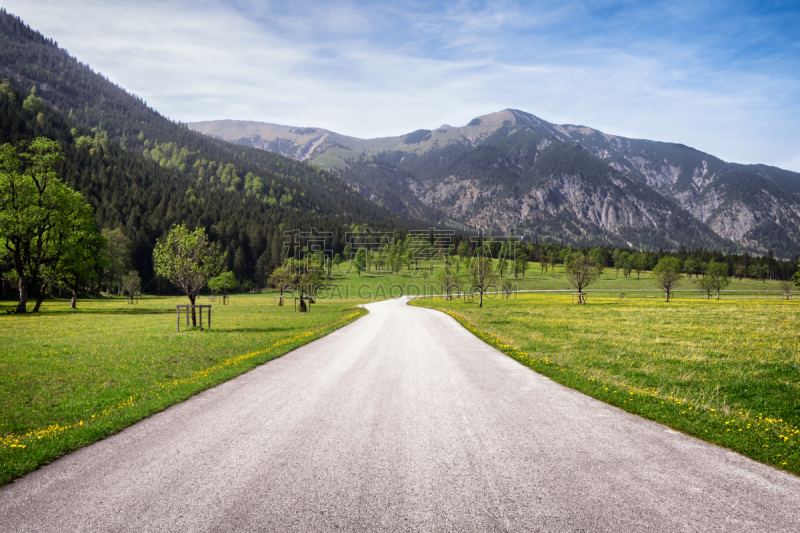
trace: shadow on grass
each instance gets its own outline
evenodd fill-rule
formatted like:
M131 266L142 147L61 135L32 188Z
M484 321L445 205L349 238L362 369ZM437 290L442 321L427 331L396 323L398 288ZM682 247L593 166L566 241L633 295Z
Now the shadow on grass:
M168 314L175 315L176 311L172 309L136 308L137 307L125 308L103 309L92 308L86 309L80 307L76 309L64 308L56 308L58 309L46 308L35 313L29 310L26 314L17 314L13 311L17 308L15 306L10 308L5 308L6 312L0 311L0 316L33 317L37 317L55 315L70 315L80 314L103 315L153 315Z
M264 333L287 332L291 332L295 331L295 328L287 327L266 327L260 328L256 327L248 328L250 327L240 328L215 328L209 329L204 326L203 333L216 333L220 334L229 333Z

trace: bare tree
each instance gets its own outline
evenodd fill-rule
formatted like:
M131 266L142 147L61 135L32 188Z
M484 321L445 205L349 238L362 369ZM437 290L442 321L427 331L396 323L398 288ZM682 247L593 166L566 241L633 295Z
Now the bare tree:
M600 277L600 271L597 266L591 258L579 252L575 252L565 260L565 271L567 280L578 292L578 300L580 304L584 304L583 289L595 282Z
M793 280L789 278L789 280L780 280L780 286L783 291L786 298L790 298L795 284Z
M441 283L447 300L452 300L452 293L459 285L460 281L458 276L451 269L451 267L446 266L441 268L436 280Z
M480 297L479 302L479 308L482 308L483 299L484 295L490 287L496 286L496 281L498 277L493 271L491 263L489 258L483 255L479 255L472 259L468 272L471 288L473 292L477 291Z

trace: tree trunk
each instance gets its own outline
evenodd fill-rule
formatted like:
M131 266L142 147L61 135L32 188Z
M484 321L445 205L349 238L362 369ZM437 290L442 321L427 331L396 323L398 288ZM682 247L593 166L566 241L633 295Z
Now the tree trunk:
M72 288L72 293L70 307L72 309L76 309L77 292L77 288Z
M664 291L666 292L666 302L669 302L670 293L669 290Z
M196 311L194 307L192 307L191 310L191 317L192 327L196 327L197 322L196 317ZM188 297L190 300L191 305L194 306L195 304L196 299L195 295L189 293Z
M482 308L483 296L483 290L481 290L480 293L479 308Z
M27 307L28 293L27 287L20 277L19 284L19 302L15 313L22 314L27 312L26 305Z
M721 299L720 298L720 291L721 290L717 289L717 300Z
M46 296L46 284L42 284L40 288L39 293L37 296L37 300L33 310L33 312L38 312L42 303Z

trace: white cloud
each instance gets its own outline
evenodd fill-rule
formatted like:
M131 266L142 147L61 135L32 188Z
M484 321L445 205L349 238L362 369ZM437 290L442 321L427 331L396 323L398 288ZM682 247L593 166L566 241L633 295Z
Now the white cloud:
M573 8L540 9L529 15L514 5L476 9L462 2L445 11L422 10L426 3L383 7L359 2L268 4L242 1L236 8L210 0L202 3L152 2L112 2L73 2L4 0L4 7L119 84L140 96L166 116L183 122L224 118L247 119L303 126L311 124L354 136L367 137L400 134L445 123L460 126L476 116L509 107L525 110L552 122L582 124L620 135L684 143L728 160L766 163L800 171L797 143L799 100L789 101L800 85L795 74L771 74L712 68L692 44L659 39L625 41L609 52L622 36L614 26L603 36L589 32L578 40L580 20ZM560 25L577 16L572 26L562 28L569 38L559 38ZM180 24L168 41L157 23L167 34ZM413 25L399 36L395 35L413 21Z

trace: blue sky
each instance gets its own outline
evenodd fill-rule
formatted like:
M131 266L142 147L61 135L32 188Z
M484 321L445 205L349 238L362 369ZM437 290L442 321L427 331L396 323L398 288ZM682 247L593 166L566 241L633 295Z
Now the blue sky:
M166 116L183 122L227 118L321 127L360 137L395 135L443 124L464 125L473 117L507 108L518 108L555 123L581 124L619 135L683 143L731 161L770 164L800 172L800 2L676 2L672 1L614 2L600 0L553 2L328 1L322 2L119 0L99 1L3 0L4 7L125 88L137 94Z

